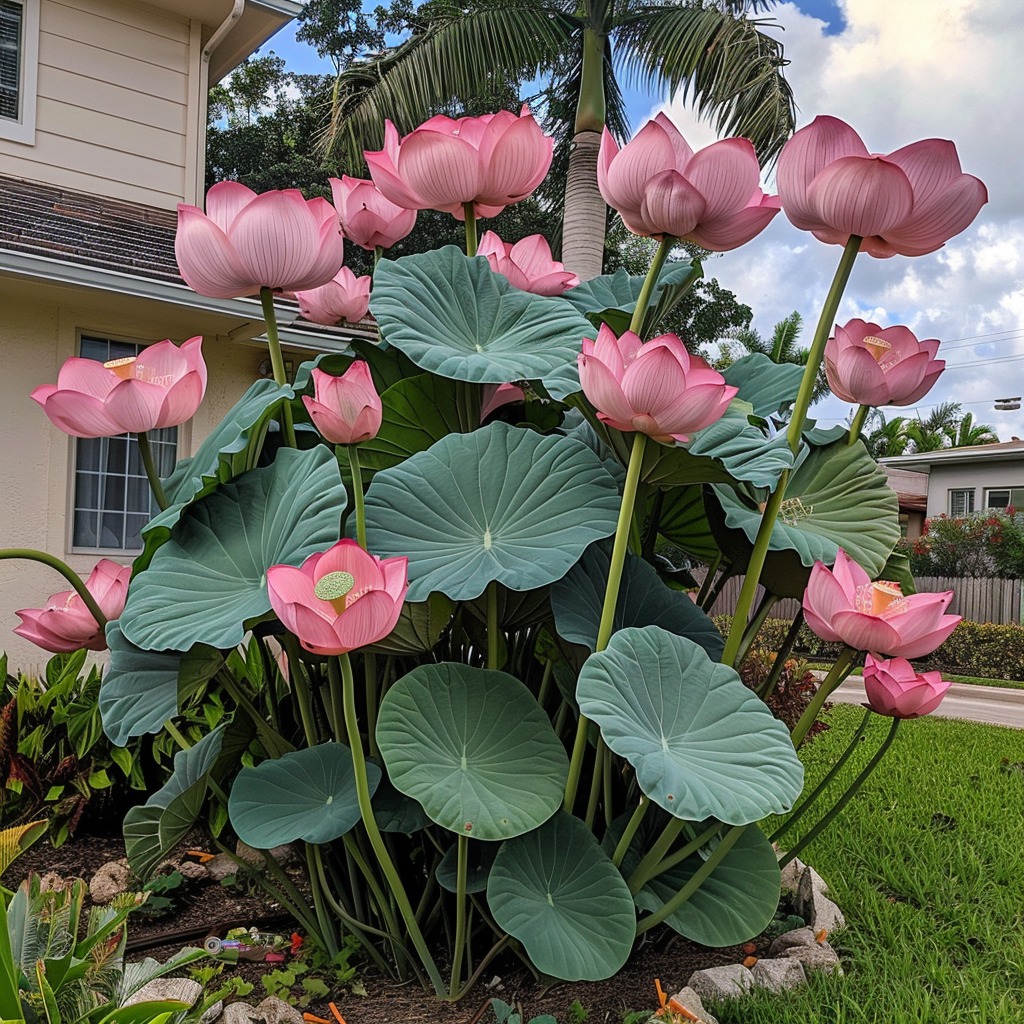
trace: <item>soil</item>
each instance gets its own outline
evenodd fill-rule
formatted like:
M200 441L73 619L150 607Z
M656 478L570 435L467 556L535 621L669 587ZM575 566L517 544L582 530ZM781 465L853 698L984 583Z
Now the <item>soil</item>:
M533 1016L551 1013L561 1024L578 1018L578 1006L587 1011L587 1024L620 1024L625 1013L656 1008L655 977L669 994L681 989L694 969L738 962L747 954L739 947L712 949L691 943L667 930L655 931L614 978L601 982L537 983L514 956L493 961L480 983L457 1005L442 1002L421 990L415 982L400 983L379 974L371 965L361 967L356 979L366 995L338 992L332 998L349 1024L494 1024L488 1005L494 996L522 1011L524 1024ZM202 881L186 883L172 894L175 906L172 916L154 920L134 913L129 922L129 960L150 956L165 960L186 945L199 945L207 933L223 934L229 926L258 924L288 933L292 924L280 916L280 908L258 890L249 891L241 886ZM43 839L18 859L6 880L9 885L30 871L89 879L101 864L125 856L121 837L79 835L55 850ZM247 1001L257 1003L265 996L261 976L283 965L244 962L224 967L223 980L238 975L256 986ZM326 1002L314 1001L305 1009L333 1021ZM195 938L180 935L191 931Z

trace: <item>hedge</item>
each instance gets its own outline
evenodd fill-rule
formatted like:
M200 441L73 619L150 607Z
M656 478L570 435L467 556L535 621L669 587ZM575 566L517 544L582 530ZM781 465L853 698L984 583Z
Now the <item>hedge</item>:
M915 665L923 669L939 669L951 673L999 679L1024 680L1024 626L981 623L963 621L937 650L925 658L915 660ZM842 644L828 643L817 636L804 624L798 635L795 652L828 661L835 659L843 648ZM767 619L759 634L756 647L778 651L790 627L789 620ZM731 619L729 615L718 615L713 618L723 636L727 633Z

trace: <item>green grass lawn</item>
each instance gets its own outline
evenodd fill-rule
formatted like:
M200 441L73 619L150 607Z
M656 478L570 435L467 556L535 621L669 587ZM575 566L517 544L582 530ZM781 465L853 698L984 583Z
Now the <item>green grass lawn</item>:
M953 674L944 672L942 674L943 679L953 682L1016 689L1024 689L1024 681ZM808 661L808 667L815 670L827 671L832 667L831 663ZM850 674L861 675L864 669L858 666L850 669ZM1021 1020L1024 1021L1024 1013Z
M806 990L781 996L760 993L714 1009L722 1024L1020 1024L1024 1021L1024 731L926 718L904 722L886 759L829 830L810 844L801 856L825 877L849 924L834 940L844 963L845 977L816 976ZM859 708L839 706L830 713L831 729L806 747L804 758L811 787L842 752L863 713ZM846 766L849 777L857 772L887 732L889 719L878 718L868 729L863 750ZM787 838L790 844L813 823L813 811Z

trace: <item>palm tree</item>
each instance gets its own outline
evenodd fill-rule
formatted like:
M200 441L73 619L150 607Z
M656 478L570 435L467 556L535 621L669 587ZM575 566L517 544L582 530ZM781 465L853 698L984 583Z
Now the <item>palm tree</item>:
M379 148L384 118L390 118L401 131L408 131L441 108L455 112L464 99L493 93L497 84L549 77L547 125L560 145L555 169L564 168L565 181L562 259L585 280L602 272L607 209L597 187L597 158L603 126L623 141L630 130L619 85L620 76L664 93L682 89L702 115L711 116L719 132L749 136L763 161L772 160L794 128L795 110L791 89L781 73L785 63L781 42L761 30L767 22L748 16L768 10L778 0L467 0L459 5L437 0L419 7L412 37L374 60L357 63L339 77L333 117L325 145L352 168L360 162L362 150Z
M955 427L948 430L947 434L952 448L957 448L998 443L999 439L993 428L985 424L975 424L973 420L973 414L968 412L956 423Z
M956 402L946 402L936 405L924 421L919 418L907 421L906 432L916 453L935 451L943 449L998 443L998 437L991 426L983 424L974 424L972 413L963 413L961 404Z
M911 444L911 438L907 431L908 421L905 417L896 416L888 421L881 409L873 409L868 417L867 424L870 431L866 440L868 450L873 458L878 459L906 454Z

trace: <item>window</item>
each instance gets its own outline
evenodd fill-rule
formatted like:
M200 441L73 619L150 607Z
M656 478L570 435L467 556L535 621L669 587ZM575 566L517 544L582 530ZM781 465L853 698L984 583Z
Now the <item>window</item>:
M0 0L0 137L28 144L34 144L39 23L39 0Z
M986 489L985 496L985 507L991 509L1005 509L1009 507L1016 509L1024 509L1024 488L998 488L994 489Z
M134 435L125 434L109 438L81 438L76 441L72 543L74 549L137 551L142 549L141 529L159 510L152 498L138 443ZM83 336L81 340L81 357L102 361L135 356L144 346L119 341ZM149 437L158 471L164 478L173 470L177 455L178 427L150 431Z
M949 491L949 514L954 517L959 517L964 516L974 511L975 491L972 487L971 489L957 489Z

